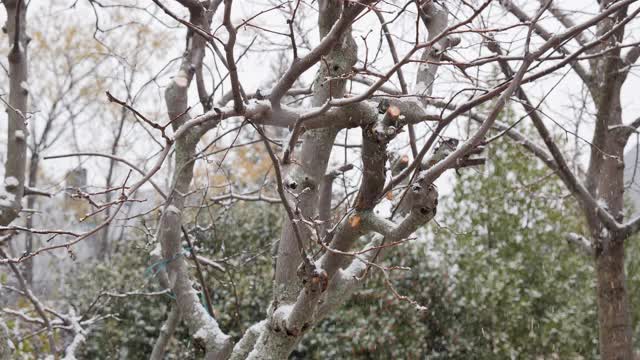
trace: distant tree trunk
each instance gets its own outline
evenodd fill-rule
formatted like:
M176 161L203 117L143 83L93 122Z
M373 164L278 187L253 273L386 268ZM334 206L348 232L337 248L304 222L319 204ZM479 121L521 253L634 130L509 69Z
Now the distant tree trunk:
M112 250L110 235L111 226L106 226L101 233L98 248L98 259L102 260L110 258ZM117 155L117 151L119 146L126 117L126 109L122 107L118 128L112 143L110 154L114 156ZM109 167L105 182L105 188L110 189L113 185L113 179L116 162L112 157L109 161ZM105 203L108 203L112 201L113 193L109 191L105 195ZM109 217L111 213L110 207L105 208L105 217Z
M37 174L39 163L39 152L35 148L30 157L29 169L28 186L31 188L35 188L37 184ZM34 268L33 259L28 259L24 265L24 277L29 285L33 285L33 278ZM34 243L34 235L30 232L26 232L26 238L25 251L29 253L33 251ZM36 199L33 195L27 198L27 208L32 209L36 206ZM26 217L26 228L33 228L34 223L32 214Z
M5 181L3 186L5 190L1 193L3 198L0 206L0 225L7 225L17 218L22 207L21 203L24 193L27 141L27 129L25 124L27 113L28 89L27 81L28 67L26 25L26 4L24 0L8 0L4 2L7 13L7 22L6 27L11 49L8 54L9 70L9 105L7 109L8 116L7 151L7 158L5 166Z

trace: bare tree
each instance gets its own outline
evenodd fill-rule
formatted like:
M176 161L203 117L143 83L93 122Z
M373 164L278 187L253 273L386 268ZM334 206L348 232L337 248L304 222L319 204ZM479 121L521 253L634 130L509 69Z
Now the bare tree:
M625 4L598 23L594 34L576 30L575 41L579 46L579 50L570 50L570 45L559 46L557 51L571 59L570 65L579 78L583 81L595 109L595 126L590 143L589 164L582 181L580 174L573 171L556 140L543 119L543 115L521 87L516 91L516 95L538 132L546 147L546 152L533 152L555 171L578 201L587 221L589 234L585 236L571 233L566 235L569 241L584 246L596 262L598 313L600 336L600 352L603 359L633 359L633 338L624 264L625 254L625 241L640 230L640 218L634 218L624 223L624 150L630 137L640 125L640 121L623 122L621 91L640 53L640 47L635 43L625 43L625 30L640 11ZM551 3L540 0L567 30L576 29L576 25L568 12ZM502 72L509 78L515 72L504 58L504 52L496 42L491 42L487 45L497 55ZM531 18L521 7L510 1L502 3L508 11L524 23L529 23ZM537 35L546 40L552 39L553 35L538 23L533 29ZM615 1L599 1L601 14L619 3Z
M225 48L233 96L233 107L215 110L211 117L204 115L180 124L174 120L186 110L186 90L192 75L184 65L167 92L168 108L173 110L179 99L185 102L169 114L176 129L177 147L185 139L198 138L198 127L207 126L209 121L219 121L228 116L243 116L264 136L261 126L277 121L293 128L280 159L265 137L265 146L274 164L278 192L282 199L288 221L278 246L273 301L265 321L255 325L234 348L231 358L286 358L304 332L341 302L378 255L379 250L360 256L347 253L357 238L372 231L378 233L368 248L379 249L383 241L394 242L406 237L434 216L437 203L437 194L431 183L447 169L453 167L480 144L506 102L526 79L525 75L531 63L547 52L629 4L622 2L603 8L599 15L560 34L551 37L535 51L530 50L528 37L519 70L509 74L509 80L493 92L458 107L451 115L439 120L435 133L407 168L387 183L386 177L387 145L401 126L428 119L428 115L412 102L392 99L379 115L366 101L403 63L399 62L393 70L383 76L361 95L345 98L345 79L356 64L357 53L350 29L352 21L373 3L341 4L328 1L320 3L319 14L320 44L304 57L298 57L294 41L292 64L268 95L268 101L248 101L235 72L233 48L236 34L229 20L232 2L225 2L224 24L229 33ZM346 119L357 118L362 131L363 144L362 149L363 179L352 210L328 232L327 238L314 240L313 227L318 209L318 190L326 171L332 145L339 128L354 126L340 123ZM460 25L448 25L448 11L439 4L428 2L419 8L430 35L427 44L415 43L415 51L426 47L422 58L425 63L418 72L414 94L427 96L431 94L440 54L459 41L448 35ZM215 323L204 323L198 300L191 288L178 283L186 277L184 265L175 260L168 268L181 313L212 358L226 357L230 350L228 340ZM496 96L500 96L490 114L464 144L446 154L431 167L421 171L421 161L440 130L458 114ZM180 252L178 227L183 204L179 198L188 188L192 176L175 173L173 199L165 209L159 235L165 259L173 258ZM384 194L415 170L411 185L403 195L409 216L398 224L377 217L371 212ZM312 109L305 112L282 107L280 102L298 76L321 60L320 68L314 84ZM209 24L198 19L194 9L205 10L194 4L190 8L192 29L207 29ZM177 156L176 168L190 172L192 154ZM329 243L323 255L315 259L308 254L314 242L318 244ZM538 19L548 7L548 2L530 22L529 37L535 31ZM186 54L198 57L197 41L193 41ZM296 160L292 161L298 139L303 131L302 145ZM185 87L182 96L175 95L176 79ZM184 59L196 69L201 61ZM481 6L467 21L483 10ZM206 327L212 329L207 334L201 331ZM195 145L186 143L185 149Z
M108 92L107 99L123 108L110 154L83 153L74 155L109 157L106 202L98 204L88 192L82 196L96 208L88 217L104 216L96 226L84 232L32 228L10 223L18 216L24 188L26 150L26 64L25 5L19 1L5 1L11 50L8 149L1 230L61 237L65 241L44 245L20 256L3 255L0 264L10 265L17 278L24 280L15 265L55 249L71 249L75 244L102 231L103 254L110 253L108 227L143 186L151 185L163 199L155 236L154 262L164 264L157 272L159 284L176 298L150 357L162 359L169 340L180 321L185 323L197 347L203 350L207 359L286 359L309 330L347 301L372 271L381 271L396 299L424 307L396 291L390 279L386 256L436 216L438 202L436 183L448 170L483 164L480 152L493 141L486 138L493 130L515 139L555 171L580 202L588 223L591 241L574 234L569 239L584 245L596 260L601 358L606 359L631 359L633 354L630 312L624 273L624 241L640 230L640 217L623 223L623 149L640 122L622 123L621 88L640 52L636 43L624 44L624 30L640 13L636 0L600 1L598 11L575 21L548 0L528 13L509 0L498 3L517 18L490 22L495 1L409 1L401 5L373 0L332 0L279 2L236 20L240 3L229 0L178 0L170 5L154 0L152 15L187 27L186 45L164 94L167 121L155 120L136 106L129 92L125 98ZM220 145L225 154L242 145L234 143L241 133L254 138L246 144L261 143L273 169L258 195L234 192L215 196L209 201L265 201L281 205L285 224L275 250L273 295L264 319L250 327L236 343L222 330L215 317L211 295L200 266L220 266L198 254L191 242L186 213L199 160L213 155L209 147ZM589 164L584 181L572 170L542 115L525 92L524 85L538 82L566 67L571 67L587 87L597 111ZM148 171L116 156L126 114L133 114L160 149ZM266 51L270 45L277 45L283 70L269 90L248 88L254 85L241 75L242 57L250 51ZM522 103L547 149L497 119L512 98ZM83 342L84 328L99 319L80 321L71 313L54 315L74 329L72 341L64 347L72 353ZM41 318L32 322L46 326L55 357L54 322L48 320L44 306L30 292L25 281L20 292L32 302ZM497 64L505 77L487 85L478 71L474 76L471 70ZM449 138L450 125L459 120L479 123L470 127L465 140ZM163 189L152 180L167 162L173 174L170 189ZM303 29L302 15L318 14L313 28L320 40L314 45ZM116 162L131 167L130 175L117 187L112 176ZM356 167L357 186L334 186L336 179ZM285 16L286 26L257 22L264 14ZM552 33L542 26L550 13L565 29ZM365 30L374 23L380 28L377 50ZM508 54L501 37L520 31ZM256 48L255 37L246 36L249 27L264 38L263 49ZM435 86L449 78L457 83L444 91ZM286 129L287 137L278 140L272 128ZM201 301L193 284L194 273L205 299ZM195 93L203 112L193 117ZM344 159L336 161L334 147L345 149ZM214 66L218 75L218 82L208 80ZM207 133L222 133L206 145ZM270 40L270 35L283 37L285 45ZM104 8L110 7L91 1L91 9ZM227 124L240 124L230 130L219 130ZM332 213L332 203L346 204ZM388 217L380 214L383 207L390 208ZM340 133L346 134L343 145L338 143ZM306 72L316 70L312 81ZM228 144L228 134L236 137ZM214 172L225 170L218 164Z

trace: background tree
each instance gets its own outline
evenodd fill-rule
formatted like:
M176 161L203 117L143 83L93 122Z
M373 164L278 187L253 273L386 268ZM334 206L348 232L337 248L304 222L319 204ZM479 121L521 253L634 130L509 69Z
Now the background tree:
M580 173L576 174L568 164L556 141L543 120L542 115L521 87L516 91L516 95L531 119L547 149L546 162L549 167L555 170L580 204L588 225L588 235L568 234L593 249L598 283L597 291L601 357L607 359L631 359L633 355L633 333L625 270L625 241L640 230L640 216L624 222L624 150L631 135L639 125L640 121L623 121L621 93L632 67L640 55L640 49L634 41L626 45L621 45L625 40L625 32L629 27L629 23L638 13L637 9L624 6L597 26L595 34L580 33L574 40L582 48L573 54L572 69L583 83L588 105L593 107L595 124L589 143L589 164L581 181ZM524 9L509 1L501 4L521 22L528 22L531 18ZM560 8L550 7L550 11L565 28L573 28L574 20ZM550 39L554 36L542 24L535 24L535 33L544 39ZM501 59L500 64L503 73L508 77L513 76L514 71L508 63ZM488 47L499 56L503 53L498 44L492 41ZM598 1L601 12L617 1ZM560 53L572 54L571 44L557 48ZM587 61L577 61L583 53Z

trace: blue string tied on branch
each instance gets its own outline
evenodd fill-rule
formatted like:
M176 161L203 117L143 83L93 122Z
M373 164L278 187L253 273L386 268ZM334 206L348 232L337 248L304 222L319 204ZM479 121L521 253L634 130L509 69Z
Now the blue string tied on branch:
M160 271L165 270L168 264L181 256L188 256L191 251L191 247L183 247L182 251L176 254L168 259L163 259L156 262L152 264L146 268L144 273L146 277L156 276ZM199 291L199 298L204 307L206 300L202 291ZM172 292L168 292L167 294L171 299L176 300L176 295ZM209 315L213 317L213 314L209 314Z
M165 270L168 264L181 256L189 255L191 249L188 247L184 247L181 252L178 253L168 259L163 259L156 262L152 264L146 269L144 273L146 277L154 276L158 274L160 271Z

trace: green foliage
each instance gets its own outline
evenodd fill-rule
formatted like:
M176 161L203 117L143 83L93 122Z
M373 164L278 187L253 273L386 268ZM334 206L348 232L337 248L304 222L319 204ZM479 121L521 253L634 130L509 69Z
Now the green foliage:
M92 329L87 341L82 348L82 358L93 359L118 359L122 358L141 359L148 357L168 311L171 300L168 294L160 296L131 296L124 298L101 297L94 309L100 315L111 314L115 317L101 321ZM110 263L96 263L77 270L77 276L69 283L73 290L68 292L68 301L83 311L93 302L97 295L104 291L119 293L132 292L147 292L160 290L156 280L145 271L150 262L148 248L137 242L133 242L124 248Z
M543 166L520 149L517 144L501 141L493 145L489 153L489 163L480 171L468 171L460 178L446 209L443 222L451 231L438 232L437 239L447 254L446 263L457 267L454 277L456 285L456 305L461 306L463 326L461 337L469 341L469 346L479 358L512 358L519 355L568 358L580 355L590 358L596 355L597 343L594 274L591 260L565 242L567 232L580 231L580 216L571 205L573 199L564 200L562 183Z

